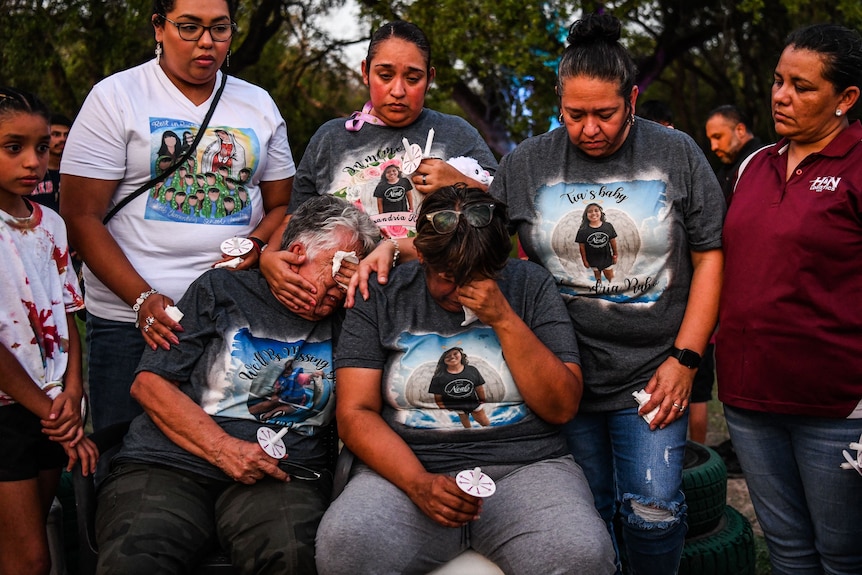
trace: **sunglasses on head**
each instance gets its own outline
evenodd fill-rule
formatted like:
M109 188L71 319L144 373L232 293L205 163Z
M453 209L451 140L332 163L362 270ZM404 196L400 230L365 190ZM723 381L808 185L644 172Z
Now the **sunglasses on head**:
M453 232L457 228L460 217L463 216L472 227L479 228L488 226L492 220L495 204L479 204L466 207L462 210L439 210L425 215L427 219L438 234L448 234Z

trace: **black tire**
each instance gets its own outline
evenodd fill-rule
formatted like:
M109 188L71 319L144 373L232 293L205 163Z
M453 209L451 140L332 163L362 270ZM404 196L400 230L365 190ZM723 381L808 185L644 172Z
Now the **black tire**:
M754 535L749 521L732 507L726 506L725 511L717 526L711 531L702 535L686 539L678 575L756 575Z
M725 464L719 455L709 447L688 440L685 451L683 475L683 490L688 508L688 530L687 537L695 537L711 531L716 527L724 515L727 502L727 473Z
M63 537L66 568L68 575L78 575L79 551L77 525L77 511L75 503L74 490L72 484L71 472L63 470L58 487L57 497L63 507Z

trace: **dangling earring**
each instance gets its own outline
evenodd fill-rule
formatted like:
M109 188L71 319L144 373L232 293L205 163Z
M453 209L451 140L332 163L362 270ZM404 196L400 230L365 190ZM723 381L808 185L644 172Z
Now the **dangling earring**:
M562 125L564 122L564 118L562 112L561 112L558 117L559 123Z
M157 42L156 47L154 52L155 54L157 64L159 64L162 53L163 53L162 44L161 42Z
M633 113L631 113L629 121L630 125L634 125L635 121L635 114Z
M836 109L835 114L835 116L839 117L842 116L843 113L841 109Z
M227 53L226 60L226 67L230 68L230 63L231 49L229 49Z

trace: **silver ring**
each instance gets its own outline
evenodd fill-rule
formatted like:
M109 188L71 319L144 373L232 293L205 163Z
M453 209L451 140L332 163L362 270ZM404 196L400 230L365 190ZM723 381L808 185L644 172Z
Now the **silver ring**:
M424 173L422 176L422 183L423 185L427 185L426 175Z
M145 333L149 333L148 332L151 326L149 325L145 325L143 329L144 329Z
M673 403L673 406L677 408L680 412L683 412L685 410L685 406L681 405L677 403Z
M148 327L152 326L155 322L155 320L154 316L148 316L145 321L146 321L146 326Z

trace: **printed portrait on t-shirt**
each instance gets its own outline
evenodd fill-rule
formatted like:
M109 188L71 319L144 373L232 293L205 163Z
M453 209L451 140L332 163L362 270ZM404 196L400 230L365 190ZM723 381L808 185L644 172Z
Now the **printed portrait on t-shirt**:
M377 202L377 213L382 214L386 213L413 212L413 199L410 193L413 189L411 181L403 176L399 167L392 162L384 168L380 181L373 192Z
M343 158L344 165L338 170L330 187L330 193L347 200L361 207L389 237L396 238L411 237L415 235L415 217L422 199L422 194L415 189L410 178L416 166L410 165L409 151L401 143L395 146L385 146L368 155L366 150L362 150L359 157L353 155Z
M443 352L438 362L428 390L434 397L435 401L440 409L452 410L456 412L464 428L471 428L471 418L480 425L486 427L491 424L484 410L484 404L488 402L485 393L485 381L478 369L469 364L468 356L461 347L453 347Z
M247 181L254 172L260 157L260 145L254 130L221 126L209 126L192 155L149 193L145 216L149 220L218 225L248 225L252 216L252 203L247 197L248 189L238 183ZM151 178L160 175L176 162L189 147L199 127L186 121L163 118L151 118ZM240 198L240 188L247 195Z
M335 195L347 199L360 206L387 235L394 238L411 237L415 234L415 216L422 198L421 194L415 189L409 177L404 173L402 149L384 154L381 158L367 162L358 162L344 171L345 185L336 191Z
M336 136L324 146L316 149L318 155L326 154L326 158L311 176L314 180L317 193L328 193L344 199L356 205L366 212L387 237L402 238L415 236L416 218L424 196L413 184L413 178L418 183L422 181L417 172L424 158L433 158L445 161L469 177L485 184L491 184L491 174L479 163L479 159L464 155L466 149L483 156L476 147L484 145L478 137L475 141L470 133L449 133L437 125L438 138L433 140L433 130L426 131L414 125L403 130L386 129L375 132L376 127L364 128L359 136L344 135L344 143ZM441 119L443 125L455 125L448 120ZM496 163L490 153L485 161Z
M221 357L211 363L209 381L210 387L200 402L206 412L213 415L255 420L274 425L286 426L301 433L316 426L328 423L334 414L334 376L331 340L313 342L305 340L285 341L254 336L247 328L241 328L226 338L225 349ZM220 388L212 382L223 382Z
M644 179L623 182L591 183L558 183L540 188L535 198L537 212L540 216L529 237L522 238L522 242L542 264L554 275L563 296L586 296L610 300L647 303L657 300L669 284L668 258L672 221L666 195L666 185L664 181Z
M491 328L484 326L478 326L454 336L448 337L437 334L401 334L397 344L400 351L389 362L384 370L384 396L388 404L395 409L394 419L407 427L439 429L480 429L501 426L521 421L528 413L504 359L499 341Z

